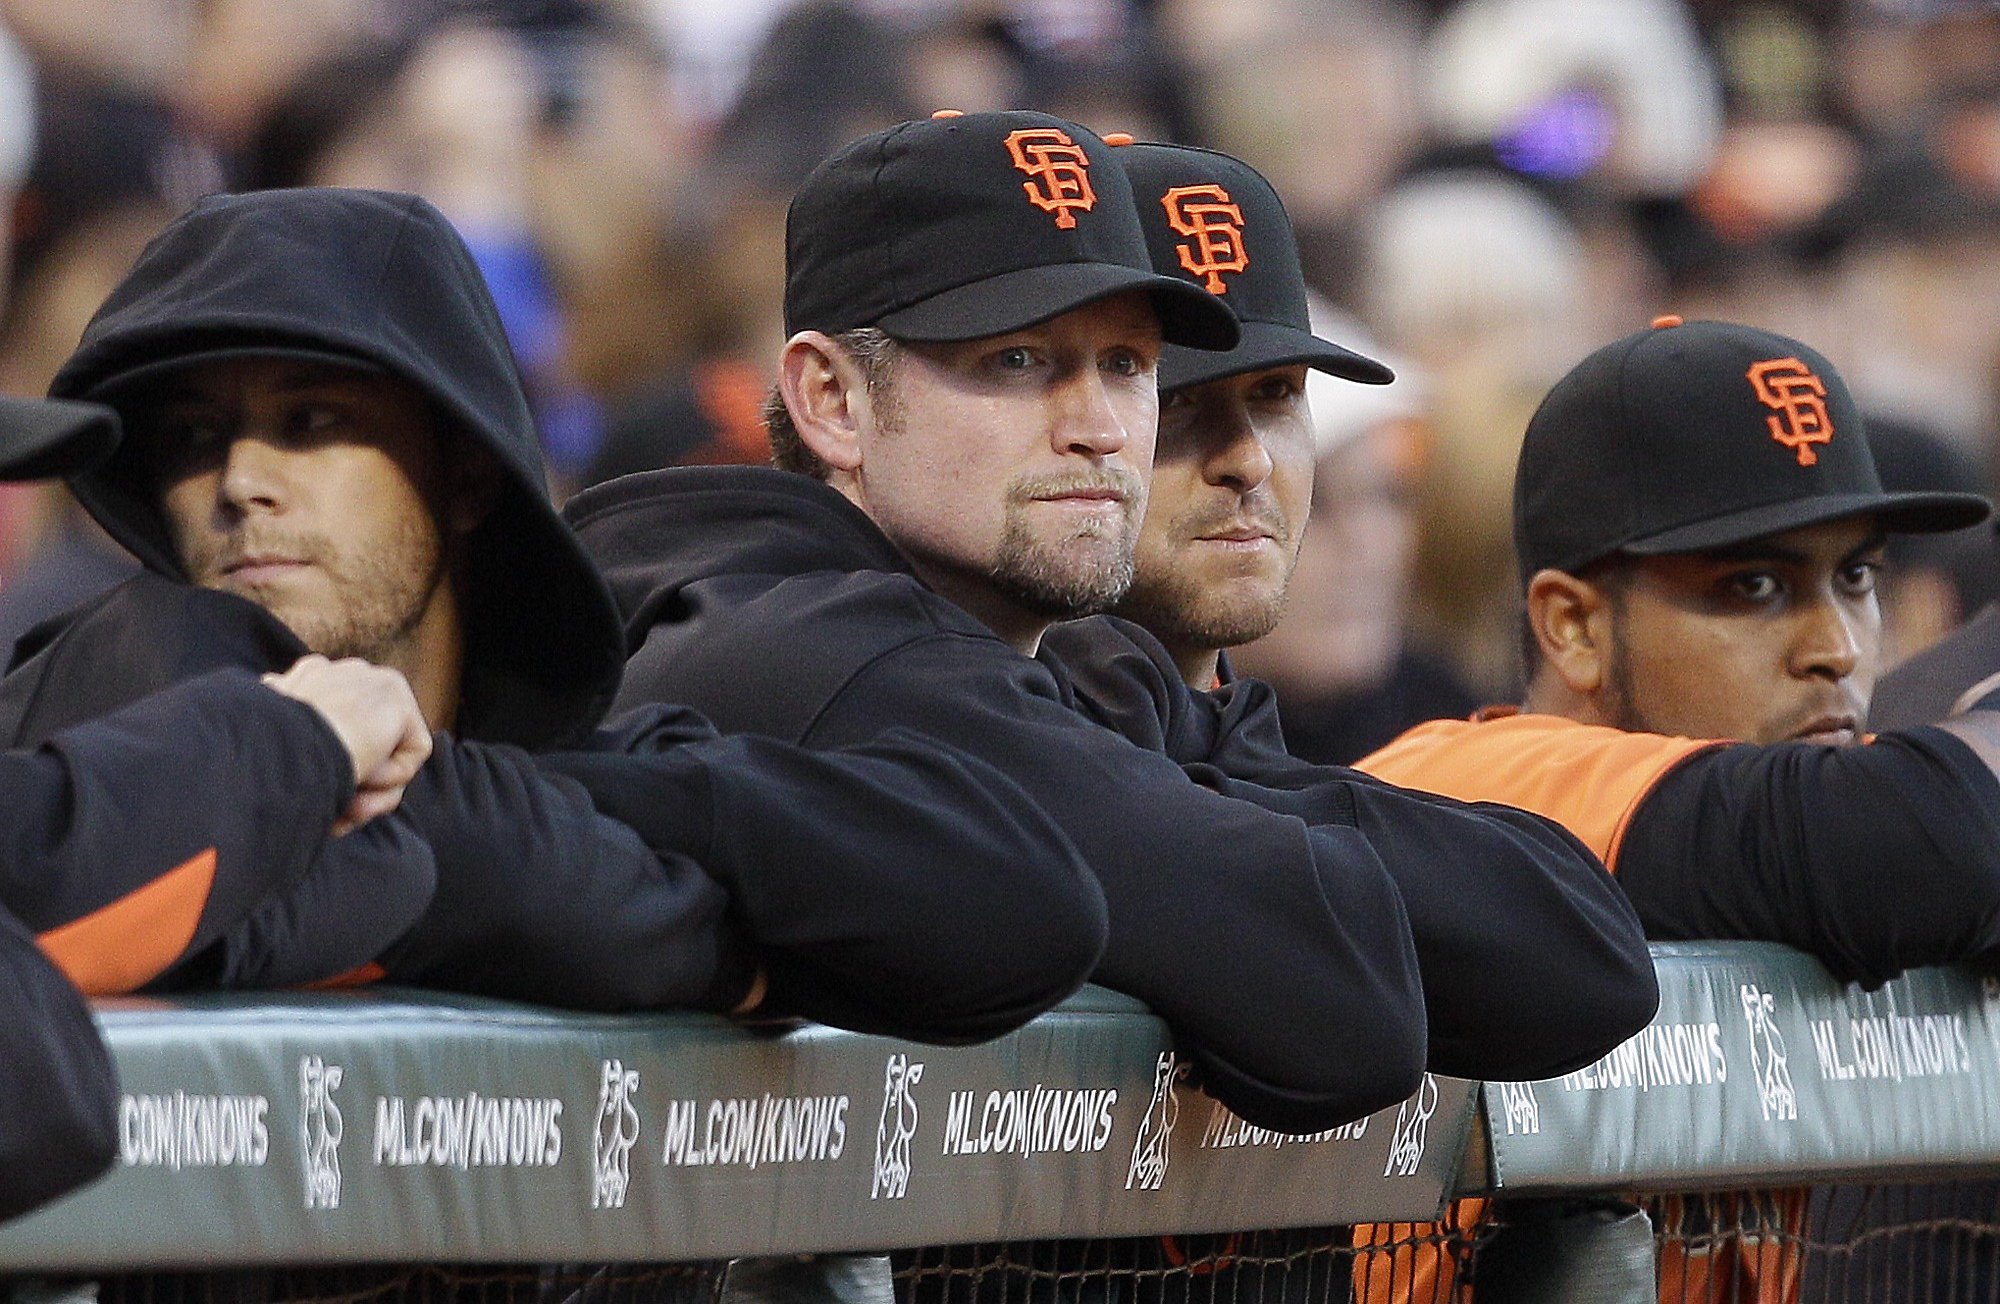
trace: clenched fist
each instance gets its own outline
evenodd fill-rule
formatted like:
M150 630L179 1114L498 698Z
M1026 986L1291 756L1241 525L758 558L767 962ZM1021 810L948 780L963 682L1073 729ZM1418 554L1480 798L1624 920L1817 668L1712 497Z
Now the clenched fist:
M432 738L407 681L399 672L353 657L334 662L317 654L301 657L288 671L263 675L264 684L316 709L347 750L356 778L356 796L333 830L335 836L396 808L405 787L432 753Z

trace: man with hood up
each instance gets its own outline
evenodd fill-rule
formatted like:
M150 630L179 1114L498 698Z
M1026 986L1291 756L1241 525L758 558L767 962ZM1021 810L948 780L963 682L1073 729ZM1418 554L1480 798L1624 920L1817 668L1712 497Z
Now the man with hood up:
M201 948L265 897L293 885L311 859L284 847L302 827L327 832L338 820L361 821L390 808L431 743L406 684L392 670L313 657L264 680L226 671L178 686L96 722L63 731L38 750L0 752L0 1179L0 1220L16 1216L96 1176L115 1156L115 1074L78 991L59 969L91 951L90 937L144 920L151 926L119 959L128 976ZM101 458L118 436L113 414L90 405L0 398L0 480L41 478ZM210 813L185 800L190 789L232 795L235 802ZM428 887L427 864L414 859L405 876ZM117 979L85 969L81 979Z
M414 926L382 945L366 896L246 938L206 976L233 985L305 981L349 970L485 994L592 1008L766 1008L864 1030L946 1041L990 1036L1022 1023L1081 983L1101 943L1102 903L1067 842L1015 786L968 755L903 735L834 757L752 740L724 740L687 711L652 711L608 734L592 733L618 682L623 644L609 594L547 501L534 429L493 305L462 243L437 211L413 196L301 189L207 198L167 227L98 312L53 390L103 400L122 414L130 437L105 464L71 478L80 501L151 572L22 644L20 665L0 687L0 724L27 739L213 663L261 665L305 649L367 657L404 670L433 729L446 730L390 826L416 834L438 862L437 892ZM352 855L341 838L322 859Z
M1384 785L1355 785L1343 816L1319 810L1317 823L1224 796L1231 781L1135 745L1083 717L1063 679L1031 655L1052 621L1110 604L1127 583L1158 411L1153 369L1163 339L1213 350L1235 342L1234 317L1208 292L1153 272L1116 151L1083 127L1039 113L944 114L863 137L821 164L793 200L788 225L785 347L778 400L766 409L780 470L693 468L637 475L579 494L567 511L613 585L634 647L622 701L689 701L728 731L838 748L901 726L975 750L1033 793L1077 844L1104 888L1112 927L1097 980L1142 998L1167 1022L1209 1093L1258 1126L1299 1133L1332 1127L1409 1095L1425 1067L1457 1049L1429 1030L1403 901L1383 862L1439 854ZM1657 998L1636 923L1622 943L1577 950L1572 1025L1522 1052L1523 1077L1586 1063L1647 1021ZM1502 863L1576 850L1494 821L1462 821L1445 853Z

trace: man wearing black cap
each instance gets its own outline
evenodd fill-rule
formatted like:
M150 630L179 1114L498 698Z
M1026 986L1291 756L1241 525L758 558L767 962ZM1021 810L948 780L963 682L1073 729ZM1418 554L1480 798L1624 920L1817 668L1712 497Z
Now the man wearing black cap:
M1405 912L1382 862L1411 852L1396 820L1365 795L1319 827L1218 795L1158 752L1138 748L1084 717L1059 671L1030 658L1052 622L1107 607L1128 587L1158 412L1154 368L1162 342L1226 348L1238 333L1226 306L1203 289L1152 272L1124 173L1103 141L1075 124L1035 113L991 113L906 123L854 142L821 165L794 199L788 222L787 341L768 418L779 470L696 468L641 475L582 493L567 512L612 582L634 647L621 701L688 700L727 730L835 747L902 726L972 748L1028 791L1074 841L1104 887L1112 926L1097 980L1144 998L1168 1023L1209 1091L1249 1120L1282 1131L1317 1131L1408 1094L1426 1060L1424 1012ZM1625 952L1592 968L1583 986L1616 969L1609 1005L1628 1032L1652 1011L1651 969ZM1542 1069L1619 1038L1571 1034L1561 1048L1537 1044ZM1546 850L1497 827L1477 830L1498 857L1535 857Z
M1304 398L1307 367L1370 384L1392 379L1388 367L1312 334L1295 239L1278 195L1252 167L1217 151L1138 143L1119 149L1155 267L1231 304L1242 324L1242 340L1227 352L1162 347L1160 432L1132 588L1111 615L1058 625L1044 640L1042 659L1058 664L1088 712L1134 741L1231 780L1229 795L1311 820L1345 818L1358 801L1410 839L1422 831L1435 839L1433 855L1384 859L1404 898L1422 967L1434 1069L1461 1076L1508 1079L1565 1041L1574 1048L1638 1025L1618 1022L1601 992L1617 988L1616 970L1648 967L1635 917L1594 857L1557 824L1510 808L1461 806L1441 800L1425 811L1346 768L1313 766L1286 756L1275 723L1275 700L1262 683L1218 683L1223 649L1266 634L1278 617L1311 499L1315 451ZM1541 849L1540 855L1484 855L1496 826ZM1636 1001L1624 1013L1641 1023L1648 1015Z
M1664 318L1651 328L1598 350L1556 385L1531 420L1516 475L1515 540L1525 589L1530 681L1522 712L1422 725L1360 763L1371 774L1460 796L1510 801L1561 819L1602 854L1655 938L1758 938L1787 942L1818 956L1839 977L1878 985L1907 967L1967 958L2000 944L1991 927L2000 903L2000 792L1988 758L2000 755L2000 714L1980 709L1939 725L1858 740L1876 670L1880 623L1873 583L1885 534L1956 529L1984 518L1989 506L1974 495L1883 492L1861 418L1832 364L1799 342L1744 326Z
M115 1077L78 991L123 986L202 948L304 872L311 855L287 849L307 827L324 837L337 820L361 821L390 809L431 745L408 687L394 671L312 656L281 675L216 674L183 684L99 721L60 732L39 750L0 752L0 1174L0 1220L24 1212L103 1171L115 1154ZM102 460L117 440L117 422L106 409L80 404L0 398L0 480L42 478ZM155 921L153 936L125 939L116 974L90 961L93 934L124 930L141 913ZM190 790L233 795L233 803L213 810L186 800Z
M1368 385L1392 381L1389 367L1312 333L1304 281L1290 220L1270 183L1245 163L1222 153L1173 145L1136 144L1121 150L1156 270L1187 279L1216 294L1235 311L1242 325L1241 342L1224 353L1163 346L1158 375L1161 399L1160 435L1132 588L1115 610L1144 627L1168 648L1188 685L1205 690L1216 683L1223 650L1260 638L1276 624L1311 501L1315 447L1304 395L1307 368Z
M656 711L593 734L619 677L624 646L608 593L547 500L537 438L495 308L462 242L433 207L410 195L300 189L208 198L168 226L94 318L54 388L117 407L131 437L105 464L71 477L80 500L150 571L36 640L0 689L0 723L25 742L211 665L261 665L308 649L368 657L405 669L433 728L445 731L390 828L436 862L436 889L411 916L389 919L358 874L323 874L338 893L245 936L205 977L236 986L305 981L347 971L583 1008L768 1006L867 1031L939 1040L975 1039L1014 1028L1081 984L1102 940L1102 900L1062 836L1021 796L964 754L899 737L834 757L752 740L723 740L690 712ZM326 847L321 862L381 858L346 837ZM935 921L961 907L974 919L948 939ZM960 874L913 876L908 866L937 862Z

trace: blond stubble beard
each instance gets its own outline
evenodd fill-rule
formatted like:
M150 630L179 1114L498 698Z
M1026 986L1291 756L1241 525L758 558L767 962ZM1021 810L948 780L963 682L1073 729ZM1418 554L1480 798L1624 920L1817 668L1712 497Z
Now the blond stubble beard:
M271 551L305 558L323 572L331 592L327 600L302 611L292 611L287 592L234 585L218 571L217 559L235 539L220 541L215 552L189 562L200 586L231 592L258 604L283 623L313 652L333 658L359 657L382 664L396 664L447 577L446 562L435 525L427 518L403 520L382 547L357 556L336 556L329 541L317 534L295 534L274 538L258 535L253 551Z

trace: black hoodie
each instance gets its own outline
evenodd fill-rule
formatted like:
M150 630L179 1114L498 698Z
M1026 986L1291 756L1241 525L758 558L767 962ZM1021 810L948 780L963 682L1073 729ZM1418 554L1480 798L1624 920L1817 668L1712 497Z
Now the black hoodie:
M1047 632L1038 655L1066 681L1089 716L1141 746L1164 753L1220 793L1309 820L1359 818L1405 899L1422 968L1434 1071L1475 1079L1528 1080L1555 1077L1592 1063L1643 1029L1659 1003L1655 974L1638 914L1595 856L1564 827L1536 815L1492 803L1464 803L1395 787L1345 767L1312 765L1288 755L1277 721L1275 693L1259 680L1238 680L1210 693L1190 692L1164 647L1142 627L1115 617L1101 616L1060 625Z
M605 586L545 497L539 448L492 301L455 232L421 199L359 191L297 190L208 198L161 233L94 319L54 387L122 405L136 442L72 484L97 518L156 572L183 580L147 467L146 379L232 354L304 356L389 372L419 387L452 427L496 453L506 473L503 499L468 541L466 664L457 738L443 738L386 828L414 828L436 859L436 895L412 930L384 950L365 895L278 902L211 956L198 976L236 986L302 980L340 954L377 961L390 978L587 1008L732 1007L763 968L777 1008L862 1030L945 1042L991 1036L1017 1026L1081 985L1102 944L1103 901L1066 838L1023 793L971 756L913 738L880 738L839 757L720 737L688 713L651 717L593 735L623 663L622 635ZM0 732L22 743L212 665L278 669L304 650L285 628L250 603L146 575L29 643L30 658L0 688ZM936 886L907 867L949 862L966 876L957 900L986 930L973 946L929 928ZM354 834L329 845L311 882L338 885L349 878L327 867L367 845ZM595 755L530 755L520 747L588 746Z
M496 309L464 244L437 209L415 196L328 189L210 196L166 227L98 311L50 387L51 397L93 397L121 410L129 438L102 466L71 478L71 488L99 523L153 571L183 579L148 468L146 423L120 402L151 378L210 358L247 354L306 356L379 369L417 386L457 432L495 454L504 474L501 501L464 544L466 640L458 730L467 736L541 749L579 740L598 722L618 683L621 660L618 620L604 587L549 503L538 437Z
M59 731L38 748L0 752L0 1219L11 1217L94 1177L116 1156L115 1073L78 991L128 990L204 951L278 901L297 902L314 891L297 828L328 826L354 792L351 772L337 738L317 713L240 673L224 672L195 679L97 720ZM374 860L390 877L356 884L378 891L377 916L398 932L428 900L428 859L420 844ZM189 793L232 793L219 815Z
M1253 1123L1297 1133L1325 1129L1403 1099L1417 1086L1424 1064L1424 1011L1402 902L1366 837L1350 824L1318 827L1215 795L1170 762L1081 717L1049 671L917 581L876 526L832 488L789 473L757 468L697 468L631 476L580 494L566 512L616 594L633 651L620 702L687 701L729 733L761 734L824 749L863 743L901 726L973 753L1027 791L1074 841L1104 888L1111 934L1096 980L1145 999L1169 1024L1210 1092Z

